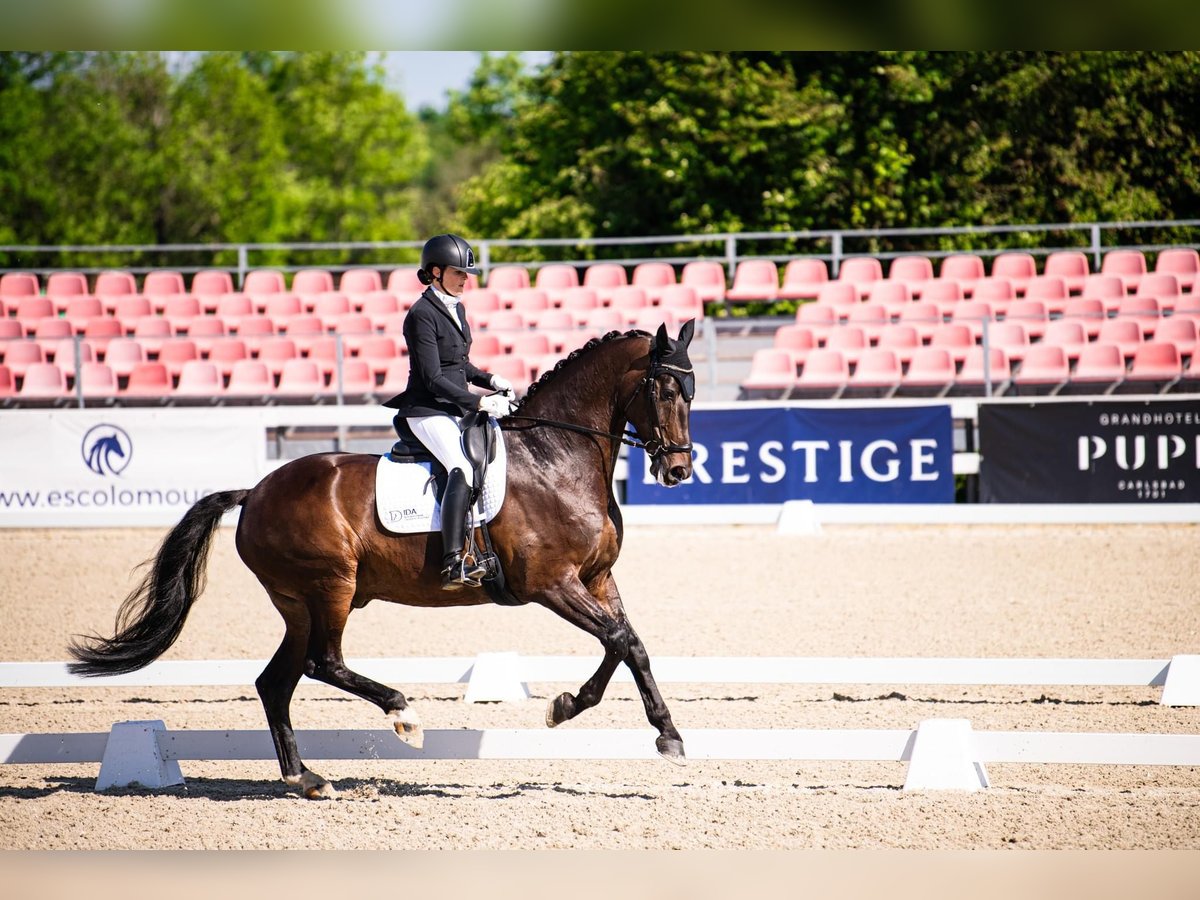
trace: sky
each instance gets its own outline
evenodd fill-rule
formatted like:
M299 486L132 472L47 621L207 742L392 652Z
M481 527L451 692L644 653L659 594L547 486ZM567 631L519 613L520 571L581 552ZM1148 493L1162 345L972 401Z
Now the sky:
M447 90L464 90L479 61L480 51L391 51L385 52L384 65L388 73L388 85L405 97L407 107L414 112L425 105L444 110ZM524 51L523 57L528 68L532 69L547 62L553 54L549 51Z

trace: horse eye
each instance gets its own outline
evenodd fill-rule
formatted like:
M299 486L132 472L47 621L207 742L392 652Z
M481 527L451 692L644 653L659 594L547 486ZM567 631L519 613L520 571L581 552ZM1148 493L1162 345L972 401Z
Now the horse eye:
M669 388L663 389L662 396L663 400L669 402L673 402L679 394L675 389Z

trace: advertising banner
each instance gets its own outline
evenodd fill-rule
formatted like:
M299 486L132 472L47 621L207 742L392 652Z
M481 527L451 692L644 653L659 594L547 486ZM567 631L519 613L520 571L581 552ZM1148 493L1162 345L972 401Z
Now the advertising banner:
M230 423L155 411L110 409L87 411L0 414L0 524L13 526L55 524L121 525L153 520L175 521L201 497L216 491L253 486L261 477L265 449L261 430Z
M1200 502L1200 400L1187 401L1046 403L1025 405L985 404L979 410L980 452L980 494L982 502L1003 503L1139 503Z
M691 434L694 447L693 477L680 486L668 489L657 484L644 451L630 450L626 504L773 504L801 498L821 503L953 503L954 497L952 423L949 405L935 406L860 407L836 409L781 406L694 410L691 416Z

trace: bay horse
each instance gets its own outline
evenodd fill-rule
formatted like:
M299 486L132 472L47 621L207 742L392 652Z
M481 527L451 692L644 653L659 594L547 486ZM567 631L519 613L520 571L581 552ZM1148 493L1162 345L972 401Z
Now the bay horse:
M262 584L287 627L281 644L256 682L285 782L312 800L337 795L330 782L307 768L300 757L290 719L290 700L302 674L379 705L400 738L418 749L424 740L420 720L402 693L347 669L342 656L342 636L351 612L375 599L421 607L476 605L490 602L483 588L441 591L439 568L443 555L440 533L398 535L386 531L379 521L374 497L377 455L335 452L302 457L279 467L251 489L211 493L194 504L163 540L142 582L122 601L113 638L79 637L70 646L72 673L93 676L130 672L148 665L174 644L202 587L212 538L225 512L242 506L236 532L237 553ZM488 527L511 596L517 603L539 603L598 639L605 654L596 672L576 691L552 699L545 719L551 728L598 704L618 664L625 662L631 671L662 756L682 765L684 746L651 672L647 651L628 620L611 570L620 551L623 529L612 481L621 441L646 448L656 480L674 487L692 472L689 416L695 381L687 351L695 323L689 320L673 340L662 326L655 335L640 331L612 332L572 352L533 384L513 414L500 422L506 433L507 487L503 505Z

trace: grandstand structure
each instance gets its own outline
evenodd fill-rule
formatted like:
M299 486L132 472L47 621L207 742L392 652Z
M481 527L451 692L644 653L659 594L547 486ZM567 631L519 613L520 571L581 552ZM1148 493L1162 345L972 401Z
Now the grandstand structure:
M702 340L693 345L701 400L862 398L1200 392L1200 365L1195 352L1200 333L1200 256L1193 244L1101 247L1107 225L1034 227L1085 230L1092 247L1025 250L844 253L850 239L879 231L695 237L726 244L723 258L690 257L556 260L537 263L492 262L500 248L536 243L579 247L580 241L480 242L484 275L469 282L466 306L475 335L473 361L505 376L522 390L573 349L612 329L677 327L690 317L700 320ZM0 276L0 404L7 407L376 402L404 389L409 369L401 333L404 314L422 291L414 266L249 267L244 246L237 267L153 267L3 270ZM740 256L741 248L765 239L826 240L825 253ZM795 304L795 314L744 317L738 307L781 301ZM685 236L599 240L593 243L685 244ZM944 236L954 229L895 234Z

